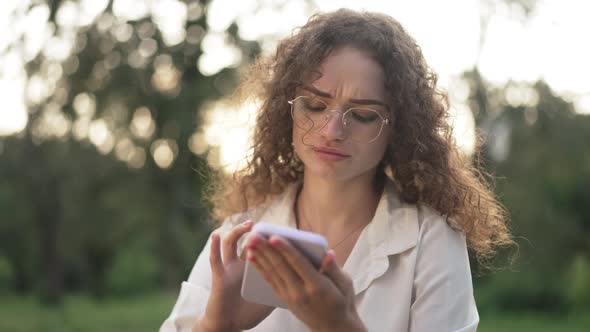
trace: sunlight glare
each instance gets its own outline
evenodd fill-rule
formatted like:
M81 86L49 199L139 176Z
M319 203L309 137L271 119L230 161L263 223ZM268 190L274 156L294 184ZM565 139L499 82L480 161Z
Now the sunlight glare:
M171 46L178 44L183 41L186 36L186 32L185 27L187 15L187 7L185 3L175 0L158 0L153 4L151 14L154 21L162 34L163 41L166 45Z
M138 169L143 167L145 163L146 159L146 155L145 150L141 147L135 147L135 148L131 156L130 160L127 161L127 164L132 168Z
M78 19L80 12L79 5L71 1L65 1L61 3L61 4L57 12L56 17L56 21L59 26L66 28L72 28L78 26Z
M28 120L28 114L24 102L24 79L22 76L17 78L7 79L0 77L0 88L3 98L3 107L0 108L0 136L11 135L19 132L23 130L27 124Z
M150 111L147 107L143 106L138 108L137 108L133 114L133 117L130 125L130 129L133 135L138 138L147 140L154 134L155 128L155 124Z
M516 85L512 84L507 87L505 93L505 98L509 105L513 107L525 106L528 107L533 107L537 106L539 100L539 96L536 90L530 86L524 85Z
M216 151L219 161L212 160L217 166L221 166L223 170L230 173L240 169L246 166L246 157L252 143L251 138L254 130L254 126L258 105L254 103L247 104L239 108L233 107L226 103L222 102L214 103L211 108L205 111L205 125L204 140Z
M450 120L453 127L453 136L458 147L466 155L470 155L474 153L476 140L475 135L475 121L472 112L466 104L456 104L452 106L450 111L451 115Z
M151 148L152 157L159 168L163 169L169 169L172 165L178 153L178 147L175 140L168 139L157 139L152 143Z
M205 154L208 150L209 146L206 141L205 138L205 134L202 132L195 132L189 139L188 144L190 151L196 155L201 155Z
M144 0L114 0L113 5L113 11L114 15L121 19L126 20L133 21L138 20L148 15L149 11L148 2Z
M73 125L72 131L74 138L80 141L86 138L87 138L90 127L90 122L91 122L89 118L81 117L76 120Z
M116 156L119 160L129 162L133 156L133 154L135 151L135 147L132 141L132 140L127 137L122 137L124 138L119 139L115 147L115 154Z
M584 95L576 99L574 103L575 103L576 110L581 114L590 115L590 93L585 95Z
M81 117L86 117L91 118L95 114L96 108L96 101L94 95L89 93L84 92L75 96L73 100L73 107L76 113Z
M235 46L225 43L225 35L222 33L215 33L209 32L204 37L201 44L204 52L199 59L197 65L199 70L203 75L208 76L213 75L226 67L230 67L239 64L242 58L242 55L239 49Z
M97 146L99 146L106 143L110 134L109 130L106 123L103 119L98 119L90 122L89 133L89 138L91 142Z
M109 3L109 0L82 0L80 4L80 10L78 14L79 15L78 20L78 24L81 26L86 26L90 24L95 21L99 14L103 12Z
M40 117L33 123L32 130L33 137L39 142L52 138L63 138L68 134L72 126L71 121L67 115L62 112L60 105L52 102L46 104Z

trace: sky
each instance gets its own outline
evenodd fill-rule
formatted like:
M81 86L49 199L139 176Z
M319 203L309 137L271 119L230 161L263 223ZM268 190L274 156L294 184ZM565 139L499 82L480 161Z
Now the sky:
M328 11L343 7L383 12L392 16L401 22L422 48L427 61L439 75L441 87L448 90L451 95L458 143L468 150L473 147L473 119L470 111L465 105L468 91L459 78L462 72L477 66L484 77L493 84L502 85L509 81L528 82L544 79L553 89L576 105L578 112L590 114L590 44L586 41L590 23L586 16L590 11L590 0L551 0L539 1L530 16L498 0L409 0L387 1L378 0L348 1L315 0L319 11ZM23 129L27 120L24 98L33 92L42 97L45 86L32 80L26 90L23 63L39 52L58 60L67 58L72 46L73 34L62 39L48 39L52 31L44 24L48 14L46 8L38 7L26 17L15 22L9 19L12 12L24 11L30 0L2 0L0 4L0 94L4 107L0 108L0 135L11 135ZM213 0L208 9L210 31L203 41L204 54L196 65L203 74L211 75L226 66L240 62L239 51L223 44L223 32L232 21L237 20L242 38L264 40L265 52L271 52L276 45L277 38L288 35L293 28L304 24L313 9L302 0L279 1L263 0ZM247 139L242 139L250 131L253 108L249 106L240 112L230 109L222 102L211 107L208 126L201 135L209 144L219 144L222 165L232 163L246 150ZM115 14L121 19L132 19L152 15L168 44L178 43L187 36L183 28L186 18L198 14L199 8L172 0L114 0ZM67 0L58 14L58 23L74 28L92 22L104 8L108 0L81 0L78 4ZM14 51L6 52L7 47L15 37L24 34L27 43L21 53ZM480 40L482 14L488 14L489 19L484 41ZM231 140L244 142L243 146L225 143ZM227 126L233 128L232 136L222 135L227 132ZM58 67L50 68L58 77L61 73Z
M509 80L524 81L546 80L557 91L567 95L590 94L590 66L586 63L590 56L590 43L585 42L590 25L587 15L590 11L590 2L586 0L539 0L534 12L526 20L523 12L500 1L490 0L454 0L450 1L422 0L389 1L373 0L354 1L344 0L338 1L318 0L319 11L328 11L342 7L371 10L389 14L402 23L423 49L428 62L443 78L444 84L448 84L450 78L477 64L485 77L493 83L501 84ZM244 38L256 39L261 36L284 36L291 32L292 28L304 24L308 16L303 1L290 1L278 16L270 7L263 8L254 15L250 14L257 2L248 0L237 2L230 0L215 0L210 8L211 29L221 31L237 17ZM480 53L480 15L491 12L484 45ZM494 2L495 6L483 5ZM227 12L232 6L234 13Z

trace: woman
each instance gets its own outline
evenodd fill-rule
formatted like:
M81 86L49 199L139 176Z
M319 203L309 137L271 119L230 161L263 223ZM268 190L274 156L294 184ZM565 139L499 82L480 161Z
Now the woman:
M218 220L225 220L201 253L187 282L183 283L178 300L170 316L161 327L162 331L350 331L475 331L479 320L474 301L467 248L481 261L491 257L496 246L511 243L501 208L469 162L462 159L452 138L445 95L436 90L436 77L426 64L420 49L396 20L381 14L340 10L332 13L315 15L292 36L281 41L274 57L259 60L242 84L240 91L256 92L262 103L258 117L252 153L248 167L225 184L214 199ZM253 236L238 242L258 220L323 234L331 248L318 271L285 240L276 236L267 239ZM288 306L289 310L246 302L239 294L245 258L250 260Z

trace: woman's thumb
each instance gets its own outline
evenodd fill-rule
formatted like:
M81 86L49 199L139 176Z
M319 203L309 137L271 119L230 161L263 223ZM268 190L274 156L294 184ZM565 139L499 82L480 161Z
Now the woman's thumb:
M320 270L320 271L329 278L335 283L337 287L343 291L347 290L352 287L352 283L350 279L342 270L338 265L335 258L335 254L333 250L329 250L324 256Z

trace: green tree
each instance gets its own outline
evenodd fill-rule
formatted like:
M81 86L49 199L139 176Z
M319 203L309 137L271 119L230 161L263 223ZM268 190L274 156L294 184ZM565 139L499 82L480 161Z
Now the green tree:
M137 241L149 243L147 247L160 264L159 283L174 287L184 277L207 233L206 210L199 202L210 171L204 157L191 152L190 143L201 124L200 113L206 103L219 98L235 84L237 66L226 68L212 75L203 75L196 66L203 53L201 43L207 32L207 0L175 2L181 13L187 13L186 20L178 17L185 35L181 40L171 41L164 32L155 12L133 19L117 16L112 1L89 24L71 27L60 18L60 9L73 3L68 1L38 1L30 5L24 13L13 13L15 22L33 11L49 10L47 23L53 39L46 45L57 44L73 35L73 47L67 58L58 60L47 52L39 52L26 63L28 98L29 117L26 129L17 136L3 138L0 196L0 203L7 206L0 211L0 236L7 239L0 244L0 250L12 264L16 288L26 291L37 288L48 302L59 302L65 288L91 290L98 298L107 292L107 274L118 253ZM240 40L236 26L232 25L225 34L226 42L239 49L243 59L250 59L259 52L258 43ZM26 37L22 36L4 52L25 49Z
M464 76L471 88L470 107L474 112L477 124L485 139L483 157L486 167L496 176L496 191L509 212L512 228L519 247L514 265L504 272L492 274L482 280L494 294L492 298L495 305L505 308L519 309L564 310L568 308L570 283L575 281L578 286L590 280L581 281L583 272L576 275L570 272L584 269L577 268L590 259L590 201L589 183L590 175L590 116L575 113L573 105L554 93L545 82L530 84L510 82L504 87L490 87L475 69Z

